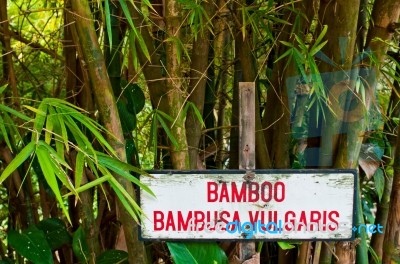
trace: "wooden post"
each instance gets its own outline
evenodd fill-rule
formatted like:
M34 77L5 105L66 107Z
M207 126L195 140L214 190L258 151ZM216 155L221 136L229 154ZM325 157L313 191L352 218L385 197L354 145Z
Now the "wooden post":
M255 168L255 113L255 82L240 82L239 85L239 168L247 171L244 179L251 180L253 174L252 172ZM244 262L253 264L260 263L260 257L258 253L257 255L255 242L242 242L238 243L238 247L237 255L240 263Z

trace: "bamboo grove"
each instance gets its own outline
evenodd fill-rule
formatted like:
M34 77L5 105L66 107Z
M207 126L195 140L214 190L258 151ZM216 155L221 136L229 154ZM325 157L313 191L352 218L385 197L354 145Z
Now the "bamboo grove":
M398 132L400 95L399 0L95 0L0 0L0 214L1 228L0 263L165 263L385 263L400 263L400 157ZM170 242L142 242L137 238L141 212L136 199L139 189L152 194L152 190L137 179L146 169L206 170L239 168L238 114L239 82L254 82L256 86L255 117L256 169L351 168L359 170L358 194L355 211L357 224L381 224L385 230L371 235L361 232L353 242L270 242L250 243L250 256L241 254L241 244L233 242L186 243Z

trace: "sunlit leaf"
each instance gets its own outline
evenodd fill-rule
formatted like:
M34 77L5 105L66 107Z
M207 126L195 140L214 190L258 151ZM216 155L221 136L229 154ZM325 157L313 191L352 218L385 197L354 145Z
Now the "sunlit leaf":
M285 242L277 242L280 248L284 250L292 249L296 247L295 246L289 243Z

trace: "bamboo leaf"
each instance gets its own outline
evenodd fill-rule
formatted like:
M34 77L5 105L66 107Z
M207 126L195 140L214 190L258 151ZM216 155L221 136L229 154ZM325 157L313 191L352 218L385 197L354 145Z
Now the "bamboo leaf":
M146 58L149 60L151 59L147 47L146 43L144 41L143 37L138 32L134 24L132 19L127 5L125 0L119 0L121 7L122 10L124 14L127 19L129 24L131 27L133 31L136 36L136 38L141 49ZM133 5L133 0L132 3Z
M299 45L302 50L304 51L308 50L307 46L305 44L299 36L295 34L295 36L294 34L295 38Z
M72 116L77 120L84 126L91 131L91 132L99 142L102 146L115 156L117 155L115 151L104 137L98 131L99 128L95 125L94 125L90 119L86 117L81 114L77 114Z
M10 131L10 135L13 135L13 137L10 137L10 141L11 139L16 147L17 143L17 142L22 141L22 138L20 133L13 121L12 119L7 112L3 112L3 118L5 123L3 124L7 124L8 127Z
M162 118L161 116L157 115L157 118L161 126L162 126L168 137L170 139L172 144L176 147L180 146L179 145L177 141L171 132L168 126Z
M5 91L8 86L7 82L6 84L5 84L1 86L0 87L0 95L2 95L4 91Z
M303 63L304 60L302 56L298 50L297 49L293 49L293 54L294 60L298 70L299 70L303 79L308 83L308 78L305 71Z
M75 188L76 188L80 187L83 174L84 166L84 154L83 156L82 152L78 152L77 157L76 155L75 178Z
M11 152L13 148L12 148L9 138L5 125L3 118L2 118L0 114L0 131L3 136L4 140L5 140L6 144L10 150Z
M284 41L281 41L279 42L286 46L292 48L294 48L294 45L292 43Z
M46 149L46 150L49 154L49 158L50 158L56 162L63 165L65 167L70 170L72 170L68 163L63 159L59 156L57 152L45 142L41 140L39 140L37 144L37 146L40 146Z
M309 56L313 56L319 51L326 45L328 41L324 41L324 42L316 46L313 46L310 51L309 54Z
M28 122L32 120L32 119L25 115L9 107L2 104L0 104L0 110L3 112L7 112L23 120Z
M78 193L86 191L107 181L113 176L110 175L107 175L100 177L95 180L92 181L81 186L76 188L75 191ZM71 191L70 193L69 193L63 196L69 196L73 194Z
M44 101L42 102L46 102L46 104L59 108L66 110L77 112L79 113L80 112L89 113L86 110L70 103L64 100L56 98L46 98L42 100Z
M122 186L113 176L109 181L110 184L114 184L129 203L132 208L140 219L141 214L143 214L144 213L140 207L138 205L132 196L129 195L129 194L123 186Z
M131 205L128 201L127 199L122 192L126 190L115 180L115 179L111 177L109 181L109 183L112 188L117 195L120 201L129 214L131 215L135 222L139 223L138 218L138 213L134 211Z
M58 110L57 112L58 114L56 115L58 120L58 123L60 127L60 134L61 138L63 141L66 151L69 152L69 146L68 135L65 123L63 117L62 119L63 114L61 110L60 109L61 113Z
M155 156L157 155L157 144L158 136L157 129L158 131L157 120L157 112L154 112L152 121L150 129L150 137L151 135L150 142L150 147L153 147L153 151Z
M0 184L19 167L34 151L36 146L35 142L31 142L23 148L19 153L9 164L4 170L0 177Z
M145 191L152 195L152 196L156 196L155 195L148 186L142 183L134 176L130 174L130 170L131 171L135 172L141 175L148 175L149 177L149 174L127 163L122 162L118 160L108 156L101 153L98 153L98 160L99 164L111 170L121 176L127 179L137 185Z
M204 122L201 114L199 110L196 105L192 102L187 102L188 106L190 106L194 112L198 120L201 124L202 127L205 127L205 123Z
M292 249L296 247L295 246L289 243L285 242L277 242L280 248L284 250Z
M174 120L173 118L164 112L160 110L156 110L157 114L161 115L162 117L170 122L173 122Z
M73 135L75 140L76 140L79 147L81 151L85 153L88 156L93 155L94 160L97 162L96 153L92 145L86 136L84 135L75 122L70 116L64 116L66 122L65 122L67 126Z
M45 138L45 142L48 144L50 144L52 137L53 127L54 129L53 117L52 115L48 115L46 121ZM51 108L50 105L49 108Z
M53 167L51 161L50 161L45 149L44 148L39 146L36 150L36 153L40 167L43 172L43 174L47 183L50 187L54 194L61 208L69 223L71 223L71 220L68 211L65 206L59 188Z
M286 57L290 55L291 57L293 54L293 50L291 49L289 49L277 59L273 62L275 63Z
M111 51L112 49L112 34L111 19L110 8L109 4L109 0L105 0L105 16L106 24L108 39L110 47L109 47Z
M56 147L56 151L61 158L64 159L64 146L63 141L65 144L62 134L63 134L59 118L58 114L54 108L55 107L49 107L49 117L51 117L53 122L53 131L55 142ZM66 143L68 147L68 139L66 139L67 141ZM65 125L64 128L65 130Z
M46 121L46 117L47 109L48 105L43 101L42 101L39 106L38 109L25 105L25 107L32 111L36 113L35 119L34 122L32 137L31 141L38 141L45 122Z
M139 68L139 62L136 48L135 41L136 43L136 38L134 33L133 30L130 30L129 33L129 45L132 56L133 64L135 70L138 70Z
M320 34L316 40L314 44L314 46L319 45L319 44L322 40L325 35L326 35L328 27L327 25L324 25L322 30Z

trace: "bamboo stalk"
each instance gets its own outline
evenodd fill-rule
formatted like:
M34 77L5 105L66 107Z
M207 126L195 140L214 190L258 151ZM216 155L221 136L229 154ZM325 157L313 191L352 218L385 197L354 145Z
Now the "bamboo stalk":
M88 70L91 81L93 84L93 90L100 116L105 128L112 133L115 137L109 136L107 139L115 150L120 160L126 161L126 154L123 133L116 104L107 70L102 52L99 45L96 33L91 16L89 4L87 0L71 0L72 10L75 16L76 22L76 27L79 38L79 44L82 48L83 54ZM146 257L143 243L138 241L137 226L121 202L117 199L118 216L122 224L123 229L121 229L120 237L125 237L125 247L128 251L130 263L146 263ZM125 189L131 197L136 197L133 187L131 182L118 175L114 176ZM116 245L120 248L124 245Z

